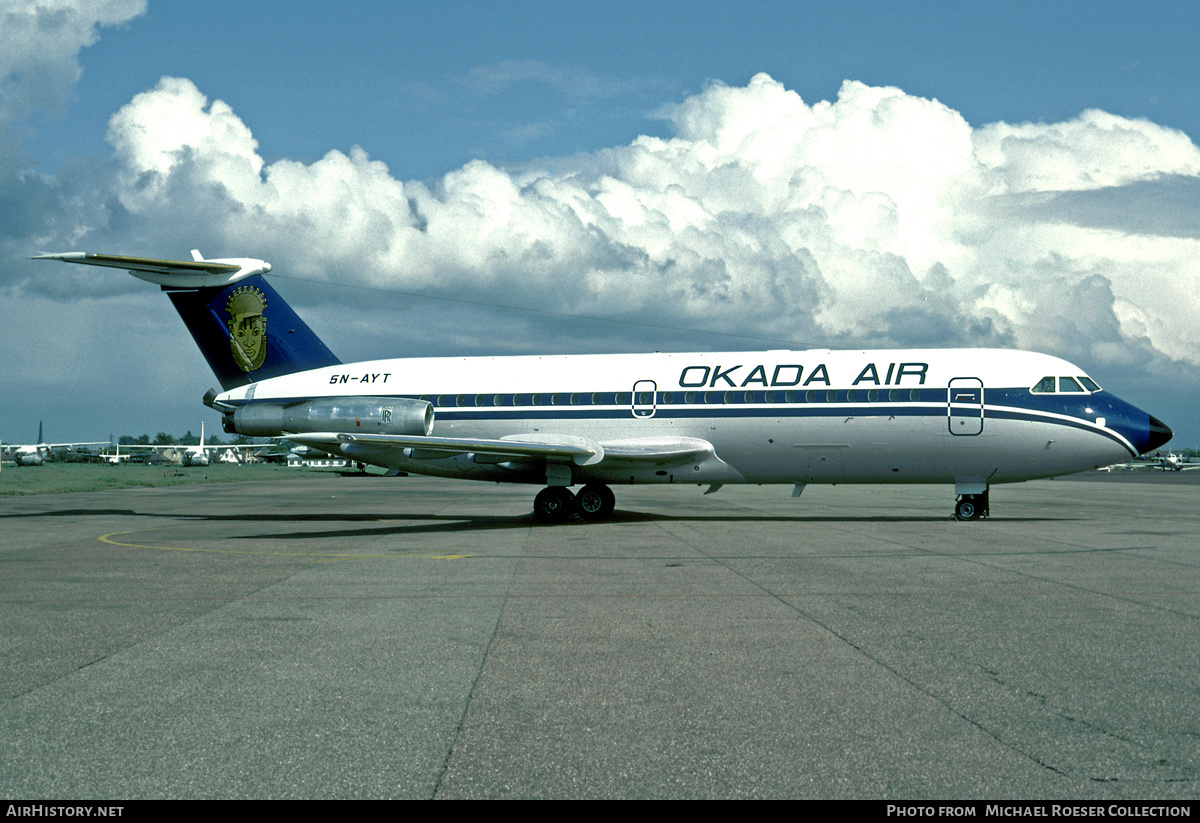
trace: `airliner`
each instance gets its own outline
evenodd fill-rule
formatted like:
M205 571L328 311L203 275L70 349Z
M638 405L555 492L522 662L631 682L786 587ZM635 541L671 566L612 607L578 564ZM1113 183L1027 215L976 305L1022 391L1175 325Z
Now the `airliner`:
M43 424L39 421L38 443L34 444L19 445L13 444L0 447L0 454L6 459L12 460L15 466L41 466L49 459L54 452L65 452L80 447L102 446L109 445L108 441L79 443L67 443L45 444L43 436Z
M1173 436L1164 423L1105 390L1080 368L1058 357L1033 352L986 349L838 350L410 358L341 363L266 281L271 264L252 258L206 259L195 249L189 262L76 252L38 255L37 259L120 268L165 290L223 387L208 391L203 402L222 413L225 431L288 440L365 463L414 474L545 486L534 498L535 521L560 524L575 515L594 521L612 516L616 500L611 487L627 484L696 484L713 493L726 484L789 484L795 498L810 484L953 483L955 492L954 519L973 520L990 515L989 487L1097 468L1156 449Z

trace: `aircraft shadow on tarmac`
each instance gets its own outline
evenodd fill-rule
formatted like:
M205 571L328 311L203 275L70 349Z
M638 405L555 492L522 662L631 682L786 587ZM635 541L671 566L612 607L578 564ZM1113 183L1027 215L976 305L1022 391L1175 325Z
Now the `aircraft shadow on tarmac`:
M131 509L63 509L65 510L25 512L6 514L0 514L0 519L59 517L112 516L126 516L131 517L144 516L140 513Z
M341 515L337 514L312 514L295 517L286 516L222 515L211 516L187 515L189 519L220 521L344 522L348 521L381 524L374 528L350 528L338 530L279 532L243 536L236 539L313 539L339 537L385 536L391 534L449 533L510 529L582 527L599 528L615 525L637 523L711 523L715 524L758 523L854 523L947 522L950 517L934 516L864 516L856 517L745 515L705 515L671 514L617 510L603 521L589 521L577 516L558 526L547 526L536 523L531 513L510 516L492 515L437 515L425 513L402 513ZM1020 522L1060 521L1065 518L1020 518Z
M546 526L536 523L531 513L516 515L445 515L408 512L276 514L256 513L218 514L143 512L127 509L74 509L0 515L0 519L10 518L63 517L113 517L175 519L194 522L303 523L347 523L378 524L373 528L348 528L336 530L311 530L250 534L228 538L242 540L265 539L314 539L344 537L385 536L391 534L449 533L522 528L603 528L607 526L636 523L710 523L714 524L759 523L938 523L950 520L949 516L905 515L823 516L747 514L673 514L618 510L605 520L589 521L577 516L558 526ZM1055 517L991 518L1009 522L1066 522L1073 518Z

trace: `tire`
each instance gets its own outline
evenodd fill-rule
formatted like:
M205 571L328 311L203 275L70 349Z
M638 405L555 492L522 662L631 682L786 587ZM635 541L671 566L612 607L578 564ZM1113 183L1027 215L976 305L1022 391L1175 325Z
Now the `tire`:
M582 516L589 520L597 520L606 518L610 516L615 506L615 495L605 484L588 484L576 496L576 504Z
M546 487L535 497L533 514L536 521L545 524L560 524L565 522L570 516L575 506L574 496L566 487Z
M956 504L955 513L956 520L975 520L979 518L980 514L980 510L977 502L973 497L965 497Z

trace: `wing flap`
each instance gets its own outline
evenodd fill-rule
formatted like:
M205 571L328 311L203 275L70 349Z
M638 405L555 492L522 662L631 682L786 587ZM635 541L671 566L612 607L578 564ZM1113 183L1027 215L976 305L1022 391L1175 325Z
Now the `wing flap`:
M532 458L574 462L585 465L603 457L603 448L582 438L570 436L543 437L536 435L515 436L498 440L428 436L332 433L305 433L287 437L289 441L339 452L342 444L361 444L375 448L392 449L413 449L411 456L417 459L429 459L471 453L515 459Z
M539 459L556 462L573 462L581 466L669 466L714 456L714 448L708 441L696 438L676 437L637 438L599 442L571 435L530 433L512 435L499 439L458 438L412 435L357 434L326 432L297 434L287 437L290 441L338 453L343 444L359 444L379 449L410 449L409 457L416 459L435 459L470 453L480 456L479 462L497 463L512 460Z

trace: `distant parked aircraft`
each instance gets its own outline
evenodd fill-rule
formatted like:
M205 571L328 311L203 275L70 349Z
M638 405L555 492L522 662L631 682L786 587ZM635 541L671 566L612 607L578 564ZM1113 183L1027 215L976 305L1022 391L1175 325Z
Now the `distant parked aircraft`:
M7 444L0 447L0 453L4 459L10 460L17 466L41 466L56 452L67 452L79 447L108 445L108 441L81 443L65 443L45 444L43 436L43 422L39 421L38 443L34 444L19 445L15 444Z

